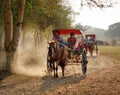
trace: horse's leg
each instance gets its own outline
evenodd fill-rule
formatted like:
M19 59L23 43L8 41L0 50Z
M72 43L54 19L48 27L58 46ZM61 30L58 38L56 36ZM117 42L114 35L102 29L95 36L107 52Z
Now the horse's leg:
M55 67L56 71L56 78L58 78L58 71L57 73L58 69L58 66L59 62L56 63L56 69Z
M53 63L54 75L54 79L55 77L55 63Z
M95 46L94 48L94 43L92 44L91 53L92 53L91 55L93 58L93 53Z
M58 69L58 66L56 66L56 78L58 78L58 71L57 73Z
M93 57L93 53L94 47L92 47L91 50L91 57Z
M93 58L93 48L91 51L91 55Z
M92 50L90 50L90 55L92 58Z
M64 74L65 66L61 67L62 69L62 77L64 77Z
M93 50L89 49L90 55L92 58L92 51Z

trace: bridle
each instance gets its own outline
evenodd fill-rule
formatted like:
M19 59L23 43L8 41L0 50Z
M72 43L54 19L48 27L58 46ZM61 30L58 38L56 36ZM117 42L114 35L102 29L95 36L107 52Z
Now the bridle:
M52 57L52 54L55 54L57 50L57 43L54 41L50 41L52 42L49 42L48 52L51 57Z

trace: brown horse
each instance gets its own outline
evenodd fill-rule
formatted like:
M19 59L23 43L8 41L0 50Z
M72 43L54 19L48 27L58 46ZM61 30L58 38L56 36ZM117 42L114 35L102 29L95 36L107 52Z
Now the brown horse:
M51 65L53 66L54 74L54 78L58 78L58 71L57 73L58 69L58 66L60 66L62 70L62 76L64 76L64 73L65 67L67 64L67 60L68 52L63 48L61 48L57 50L57 43L55 42L49 42L49 53L51 57Z
M93 50L94 52L96 42L92 40L91 40L87 42L87 47L91 57L92 55L93 57Z

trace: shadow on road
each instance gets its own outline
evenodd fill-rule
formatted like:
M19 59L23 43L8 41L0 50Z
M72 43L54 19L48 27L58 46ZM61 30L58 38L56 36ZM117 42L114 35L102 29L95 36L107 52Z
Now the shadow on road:
M40 92L43 92L56 87L59 86L68 84L72 84L76 83L81 80L85 79L85 76L83 76L79 74L74 74L69 76L63 77L61 77L54 79L53 76L49 75L46 75L46 76L42 78L43 82L43 83L40 88Z

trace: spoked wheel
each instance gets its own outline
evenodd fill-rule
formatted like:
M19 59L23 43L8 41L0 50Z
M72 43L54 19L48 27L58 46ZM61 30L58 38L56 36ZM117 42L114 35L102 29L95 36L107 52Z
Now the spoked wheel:
M82 56L82 71L83 75L86 74L87 70L87 64L88 62L85 49L83 47Z
M47 72L52 72L53 69L51 57L50 56L48 52L47 59Z
M87 64L82 64L82 71L83 75L86 74L87 70Z

